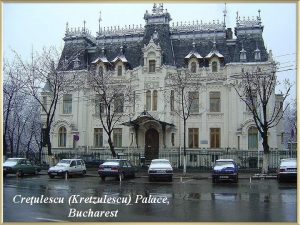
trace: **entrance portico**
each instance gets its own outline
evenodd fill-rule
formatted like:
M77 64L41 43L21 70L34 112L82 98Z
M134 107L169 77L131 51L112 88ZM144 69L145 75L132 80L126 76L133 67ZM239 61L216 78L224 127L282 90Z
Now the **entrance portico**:
M174 127L174 125L169 123L158 120L152 117L148 112L144 111L144 112L134 120L122 124L124 125L133 127L134 132L135 136L135 144L137 148L144 146L144 152L145 160L149 162L151 160L159 157L159 152L160 148L165 148L166 146L165 141L166 143L166 130L169 128ZM139 139L143 138L143 140Z

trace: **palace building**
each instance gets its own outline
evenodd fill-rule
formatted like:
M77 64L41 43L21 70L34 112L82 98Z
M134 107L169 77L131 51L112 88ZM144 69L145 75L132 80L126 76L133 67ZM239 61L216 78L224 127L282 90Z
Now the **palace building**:
M220 21L216 20L206 23L201 20L186 22L172 22L171 13L164 9L163 4L154 4L153 9L144 13L144 25L133 25L122 27L102 27L100 17L98 32L94 37L86 27L74 29L67 25L64 40L65 44L62 53L60 63L71 58L72 54L79 52L74 60L65 67L69 74L78 74L82 77L90 73L101 74L108 72L126 85L130 83L131 90L135 99L123 104L124 108L119 111L124 115L113 128L113 142L117 152L130 152L139 153L148 159L157 158L164 153L174 151L178 152L183 146L183 119L179 117L176 111L180 106L177 101L180 97L171 85L167 85L167 75L185 70L194 76L201 76L201 85L198 90L192 89L189 94L195 97L191 109L191 114L186 123L186 145L189 152L198 150L215 151L220 151L228 149L245 150L255 150L262 149L260 137L252 116L245 104L240 98L233 87L236 81L232 78L246 71L271 71L275 64L271 51L267 51L263 37L263 28L260 13L254 18L241 18L237 13L236 18L236 25L233 29L226 26L225 19L226 14L222 15ZM100 109L96 103L96 92L83 83L82 88L64 95L58 105L51 132L52 151L56 153L65 152L100 152L109 151L107 136L99 118ZM269 144L271 149L282 149L283 126L281 122L269 131ZM282 95L277 95L273 93L269 108L282 101ZM43 92L48 92L46 84Z

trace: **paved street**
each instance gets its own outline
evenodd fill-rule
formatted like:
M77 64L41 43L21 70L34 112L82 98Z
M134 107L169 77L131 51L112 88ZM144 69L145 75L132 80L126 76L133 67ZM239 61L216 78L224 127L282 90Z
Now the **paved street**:
M50 179L47 175L27 176L21 179L11 175L4 179L4 222L22 221L26 222L37 221L95 221L154 221L169 222L174 221L207 222L211 221L222 222L229 221L278 222L287 221L296 222L296 183L277 183L276 179L255 180L251 181L245 176L240 179L238 184L225 182L216 184L212 184L211 180L205 176L195 179L188 177L181 180L179 176L171 182L154 181L150 183L146 177L142 176L120 182L113 178L102 181L97 176L75 177L67 180L58 178ZM119 200L124 202L106 202L110 199ZM58 201L51 203L47 197L57 198L50 201Z

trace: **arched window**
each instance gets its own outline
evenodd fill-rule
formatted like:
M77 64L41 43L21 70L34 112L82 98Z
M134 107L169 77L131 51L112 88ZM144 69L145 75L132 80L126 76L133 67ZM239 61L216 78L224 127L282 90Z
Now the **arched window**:
M99 71L98 72L99 76L102 76L103 74L103 66L99 66Z
M153 104L152 109L153 111L157 111L157 99L158 95L157 90L154 90L153 93Z
M212 64L212 72L217 72L218 70L218 63L215 61L213 61Z
M146 93L146 109L147 111L151 111L151 92L149 89Z
M258 149L258 131L256 127L250 127L248 131L248 149Z
M118 76L122 76L122 66L120 64L117 68L117 74Z
M191 65L191 73L196 73L196 69L197 65L196 62L192 62Z
M59 128L58 135L58 147L66 147L66 135L67 131L66 133L66 128L62 126L62 127Z

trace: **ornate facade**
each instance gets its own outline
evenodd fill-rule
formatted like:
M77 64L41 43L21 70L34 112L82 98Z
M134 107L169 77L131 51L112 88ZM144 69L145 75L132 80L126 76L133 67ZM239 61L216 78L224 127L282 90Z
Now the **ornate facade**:
M241 101L232 85L238 85L233 77L243 72L259 70L269 71L274 67L274 63L271 52L267 52L262 35L263 29L260 14L254 19L241 19L237 13L236 20L236 26L233 33L232 28L226 28L225 20L206 23L199 21L172 23L170 13L160 5L155 4L151 12L146 11L144 15L145 25L133 25L122 27L101 27L101 17L99 21L99 29L96 36L92 36L86 27L75 29L67 27L64 39L65 43L60 62L62 65L74 52L79 52L74 60L65 66L70 74L75 73L83 77L91 71L98 73L105 73L109 71L112 75L131 85L134 98L124 109L124 116L116 126L113 132L113 140L117 151L125 151L138 152L145 155L149 159L157 157L160 152L177 150L183 146L183 121L175 112L179 106L176 100L179 98L171 87L167 85L167 75L186 68L190 73L201 78L201 86L198 91L193 91L193 95L197 96L191 112L191 116L187 119L186 140L188 151L199 149L239 149L244 150L261 148L260 138L251 115L247 109L245 103ZM52 140L53 152L72 151L87 151L92 152L103 151L108 148L107 137L99 119L94 91L84 86L80 89L64 96L59 103L51 136ZM272 128L269 135L269 144L271 148L282 148L281 138L284 128L280 122L276 127ZM271 100L270 108L283 99L274 93Z

